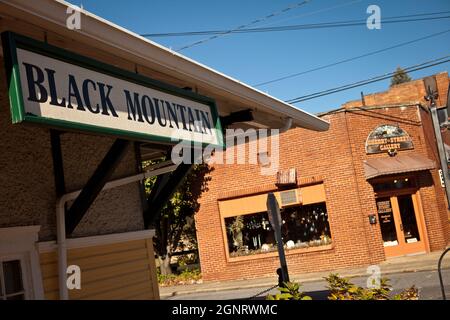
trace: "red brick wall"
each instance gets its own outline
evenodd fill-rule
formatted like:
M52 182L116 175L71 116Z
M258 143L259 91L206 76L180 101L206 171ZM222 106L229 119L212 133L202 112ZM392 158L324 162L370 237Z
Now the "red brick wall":
M376 127L382 124L398 124L411 135L414 143L414 150L400 153L420 153L432 159L434 150L429 141L430 120L423 115L418 106L414 105L401 108L377 108L367 111L355 110L350 107L360 106L362 102L354 101L349 103L339 112L322 116L330 122L330 129L325 132L315 132L299 128L290 130L280 136L280 170L296 167L299 180L317 177L322 177L325 188L333 248L321 251L296 254L287 253L288 268L291 274L315 271L332 270L345 267L375 264L385 259L379 224L369 225L368 214L376 213L375 198L372 187L364 178L363 160L372 157L381 157L386 155L365 155L365 142L369 133ZM249 278L275 275L275 271L279 264L278 258L259 255L254 259L236 262L227 262L218 204L217 200L227 194L237 193L242 194L255 192L262 186L275 186L275 176L260 176L260 168L256 165L231 165L214 165L209 184L209 189L200 199L201 207L196 216L196 222L201 264L204 280L223 280ZM435 250L443 248L449 239L449 231L445 199L438 180L437 170L433 170L431 186L426 173L417 175L424 186L420 191L431 249ZM392 88L387 92L366 96L366 105L378 105L400 103L418 102L423 100L424 91L422 81L415 81ZM443 82L448 80L448 75L437 76ZM439 83L441 91L446 86Z

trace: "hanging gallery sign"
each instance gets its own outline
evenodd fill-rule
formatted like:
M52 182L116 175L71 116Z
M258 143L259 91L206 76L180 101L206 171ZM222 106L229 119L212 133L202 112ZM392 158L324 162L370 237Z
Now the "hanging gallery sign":
M369 135L366 141L365 148L367 154L386 153L385 152L389 153L396 152L402 150L413 149L413 142L408 133L398 126L384 124L374 129Z
M393 220L393 213L390 200L386 200L382 201L378 201L377 203L378 213L380 221L380 223L391 223Z
M2 41L9 86L9 91L12 119L13 123L28 122L77 131L85 131L118 136L126 139L177 144L180 140L210 145L223 146L222 131L214 100L186 90L180 89L116 67L28 38L6 31L2 36Z

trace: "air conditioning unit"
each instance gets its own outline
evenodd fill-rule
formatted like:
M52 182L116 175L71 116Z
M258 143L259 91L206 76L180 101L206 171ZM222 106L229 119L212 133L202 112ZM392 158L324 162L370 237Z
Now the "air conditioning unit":
M289 206L298 205L302 203L302 198L299 189L294 189L292 190L282 191L279 193L281 202L280 205L281 207L285 207Z

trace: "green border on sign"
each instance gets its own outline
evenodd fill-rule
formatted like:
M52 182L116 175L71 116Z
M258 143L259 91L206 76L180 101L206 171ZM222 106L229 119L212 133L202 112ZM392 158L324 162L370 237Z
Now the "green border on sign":
M211 115L218 140L217 146L224 147L223 132L215 101L210 98L134 73L113 66L51 45L46 43L8 31L1 34L8 85L12 123L28 122L77 131L85 131L110 135L137 140L149 142L161 142L171 144L177 144L178 142L172 141L170 137L141 133L125 130L117 129L43 117L38 116L25 113L17 54L17 48L28 50L42 55L98 72L150 88L173 95L208 105L210 107ZM202 143L203 147L210 144ZM193 143L194 141L185 141Z

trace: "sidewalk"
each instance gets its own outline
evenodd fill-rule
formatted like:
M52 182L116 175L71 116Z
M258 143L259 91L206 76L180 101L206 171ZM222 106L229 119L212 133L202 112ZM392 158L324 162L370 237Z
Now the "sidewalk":
M211 281L201 284L183 285L167 287L160 287L160 295L161 299L176 295L181 295L204 292L212 292L248 288L252 288L269 287L277 284L278 280L277 276L261 278L226 281ZM381 268L382 277L394 273L425 271L437 270L438 260L443 251L432 252L432 253L391 258L377 265ZM367 276L367 266L363 267L339 269L325 272L316 272L297 275L290 275L291 281L303 283L308 282L320 281L331 273L338 273L342 276L347 277ZM442 267L447 269L450 265L450 252L445 257Z

